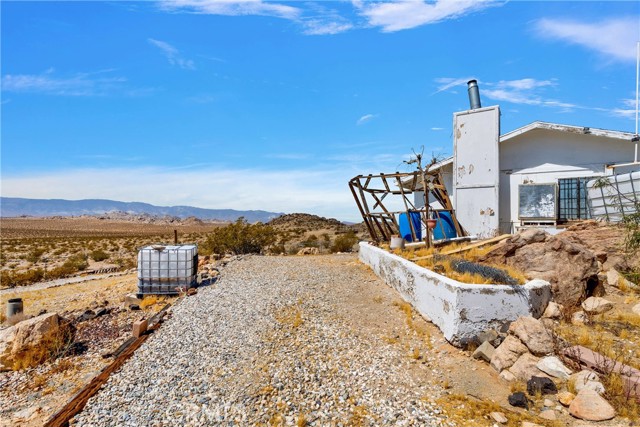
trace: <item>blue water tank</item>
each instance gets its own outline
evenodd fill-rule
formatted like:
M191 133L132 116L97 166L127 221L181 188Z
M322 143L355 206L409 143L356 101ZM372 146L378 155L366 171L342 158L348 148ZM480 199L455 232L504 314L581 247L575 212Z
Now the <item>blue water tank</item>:
M434 240L448 239L457 237L456 230L450 212L434 212L433 218L437 220L436 226L433 230L433 236Z
M399 222L400 234L408 243L413 241L412 237L411 228L408 221L406 212L399 215ZM420 212L410 212L410 215L416 235L417 241L420 241L422 238L422 228L420 216Z

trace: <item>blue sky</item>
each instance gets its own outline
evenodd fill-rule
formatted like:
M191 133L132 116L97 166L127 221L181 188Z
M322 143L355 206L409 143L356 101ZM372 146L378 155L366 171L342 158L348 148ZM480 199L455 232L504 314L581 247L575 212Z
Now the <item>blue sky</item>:
M501 105L503 134L536 120L634 132L636 42L640 35L640 2L565 2L415 1L401 2L335 1L174 0L151 2L1 2L1 125L2 196L79 199L102 198L172 205L314 213L346 220L360 219L346 183L355 175L408 169L402 162L414 149L441 156L452 154L452 112L468 109L466 80L478 78L483 106Z

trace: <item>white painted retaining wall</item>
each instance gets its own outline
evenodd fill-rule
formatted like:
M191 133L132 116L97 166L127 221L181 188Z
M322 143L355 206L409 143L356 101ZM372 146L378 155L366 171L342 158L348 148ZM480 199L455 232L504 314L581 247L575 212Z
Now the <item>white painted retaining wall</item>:
M486 329L498 329L505 323L515 320L521 316L530 315L537 318L541 316L551 298L551 288L548 282L541 280L533 280L521 286L465 284L436 273L398 256L364 242L360 242L359 257L362 262L370 266L374 272L393 288L422 315L439 327L448 341L455 345L461 345Z

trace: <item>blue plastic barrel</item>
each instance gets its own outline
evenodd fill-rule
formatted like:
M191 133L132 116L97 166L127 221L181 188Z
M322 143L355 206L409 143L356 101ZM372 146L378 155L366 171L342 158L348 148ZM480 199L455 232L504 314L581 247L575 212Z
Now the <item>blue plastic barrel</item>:
M446 212L434 212L433 218L437 220L436 226L433 230L433 236L434 240L448 239L457 237L456 229L455 228L450 212Z
M407 217L406 213L401 213L399 216L399 221L400 235L408 242L412 242L413 240L410 226ZM422 228L420 216L420 212L410 212L410 215L416 235L417 241L420 241L422 238Z

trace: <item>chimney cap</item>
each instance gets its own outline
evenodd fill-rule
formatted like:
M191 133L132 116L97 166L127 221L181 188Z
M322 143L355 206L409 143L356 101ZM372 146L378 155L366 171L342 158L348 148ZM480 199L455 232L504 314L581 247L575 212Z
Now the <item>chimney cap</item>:
M473 79L468 81L468 94L471 111L472 110L481 108L481 104L478 83L477 85L477 80Z

